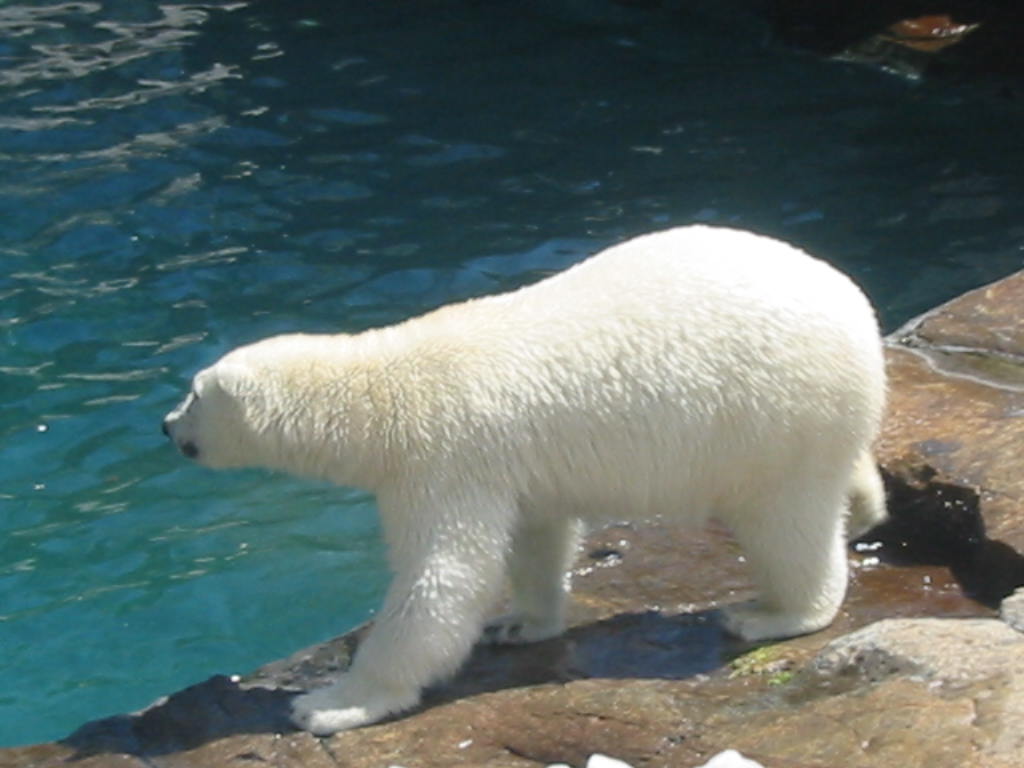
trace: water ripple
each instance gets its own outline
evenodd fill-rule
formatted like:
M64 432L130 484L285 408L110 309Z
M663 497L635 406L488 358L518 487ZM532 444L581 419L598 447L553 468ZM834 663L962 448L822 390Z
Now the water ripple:
M47 6L0 5L0 33L16 40L27 37L35 38L31 45L8 57L8 66L0 71L0 86L19 86L30 82L52 80L66 81L94 75L152 55L155 51L180 49L196 32L195 28L207 19L206 12L197 7L161 6L162 18L149 22L130 23L96 19L90 25L88 16L99 13L103 7L100 3L67 3ZM73 23L75 30L90 30L90 39L84 40L71 31ZM45 41L46 33L51 33L52 42Z

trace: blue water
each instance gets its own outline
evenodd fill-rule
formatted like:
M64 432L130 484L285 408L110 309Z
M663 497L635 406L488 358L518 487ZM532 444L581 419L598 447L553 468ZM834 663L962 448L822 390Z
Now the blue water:
M242 672L339 633L369 616L387 581L372 501L359 493L253 472L217 473L187 464L164 443L158 425L196 370L237 344L286 330L359 329L401 318L447 301L519 285L631 234L697 220L749 227L791 239L850 270L875 298L888 328L944 299L1024 266L1024 109L991 90L916 83L786 50L737 2L670 2L655 10L582 2L262 2L219 0L176 6L138 0L0 4L0 384L0 528L0 745L60 738L85 720L144 706L158 696L216 673Z

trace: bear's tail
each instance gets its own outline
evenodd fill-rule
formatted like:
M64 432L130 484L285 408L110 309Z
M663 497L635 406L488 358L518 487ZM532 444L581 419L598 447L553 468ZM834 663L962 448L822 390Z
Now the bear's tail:
M866 450L858 457L852 472L848 494L847 534L850 540L857 538L888 518L883 482L873 455L870 450Z

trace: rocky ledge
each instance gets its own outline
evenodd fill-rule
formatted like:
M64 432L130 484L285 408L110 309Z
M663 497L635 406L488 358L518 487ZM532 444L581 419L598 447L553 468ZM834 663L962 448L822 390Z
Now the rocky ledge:
M738 552L724 530L689 532L663 527L611 527L592 536L574 571L572 626L564 637L527 647L479 648L457 679L430 692L420 710L394 721L321 740L292 730L285 716L293 691L318 683L346 666L361 634L357 631L240 678L217 677L172 695L140 713L90 723L59 743L0 750L0 766L186 768L267 765L318 768L484 766L524 768L560 763L582 766L593 752L608 754L636 766L698 766L723 749L735 748L769 768L850 768L904 765L995 768L1024 765L1024 633L1024 605L1009 597L1024 580L1024 345L1024 271L944 305L905 326L887 341L892 405L878 451L888 484L892 520L852 546L853 582L841 616L827 632L754 648L723 635L716 608L753 593Z

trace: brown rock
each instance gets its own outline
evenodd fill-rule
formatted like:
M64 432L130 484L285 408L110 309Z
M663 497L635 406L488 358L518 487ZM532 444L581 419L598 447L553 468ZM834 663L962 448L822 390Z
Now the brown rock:
M913 320L893 335L896 342L905 346L969 353L973 351L983 357L1008 356L1010 364L1018 367L1024 355L1024 318L1021 313L1024 302L1024 272L1019 272L1001 280L969 292Z
M1024 305L1024 273L1018 273L1002 281L971 292L922 316L893 335L889 356L891 387L889 414L879 446L879 457L894 478L889 490L897 495L908 486L918 486L917 499L933 512L923 512L897 502L893 507L904 511L903 524L913 517L921 522L910 527L927 538L946 533L946 543L936 548L957 552L947 560L969 592L993 607L1024 582L1024 560L1019 553L1024 545L1024 472L1021 468L1024 427L1024 324L1019 318L1019 308ZM907 530L903 538L907 545L920 544ZM943 521L938 525L925 524L924 518Z

